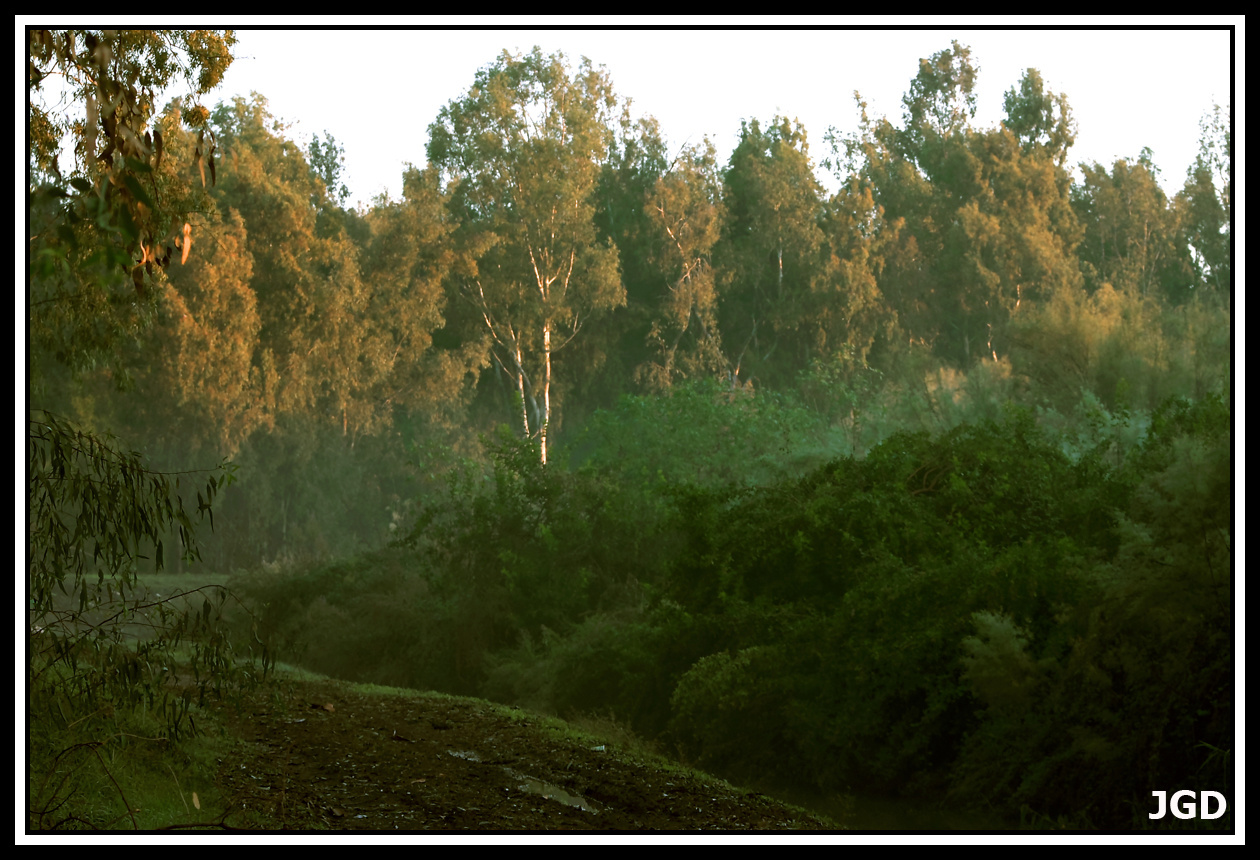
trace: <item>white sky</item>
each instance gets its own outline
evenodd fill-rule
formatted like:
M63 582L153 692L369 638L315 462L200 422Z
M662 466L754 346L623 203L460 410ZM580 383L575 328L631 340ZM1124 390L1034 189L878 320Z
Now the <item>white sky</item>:
M1229 104L1234 63L1241 73L1242 35L1233 60L1228 30L970 29L941 25L929 29L859 30L832 24L796 29L530 29L474 30L425 27L378 30L239 30L234 62L222 86L206 100L207 105L255 90L266 97L273 115L290 123L289 136L303 144L327 130L344 146L350 201L365 204L384 190L397 199L405 162L423 165L428 126L445 104L467 92L478 69L493 62L504 48L521 53L538 44L546 53L562 50L575 65L582 55L607 68L618 95L633 99L633 113L655 115L671 148L710 136L724 164L737 139L741 118L768 121L777 113L803 121L816 163L829 152L823 138L830 125L850 134L858 129L854 89L865 97L871 114L901 121L901 101L920 60L948 47L954 38L969 46L979 70L976 125L985 129L1001 121L1004 91L1017 85L1024 68L1038 68L1049 88L1066 94L1080 129L1069 161L1099 161L1109 166L1118 157L1134 157L1149 145L1167 191L1179 189L1197 149L1200 119L1213 103ZM1237 75L1240 107L1243 78Z

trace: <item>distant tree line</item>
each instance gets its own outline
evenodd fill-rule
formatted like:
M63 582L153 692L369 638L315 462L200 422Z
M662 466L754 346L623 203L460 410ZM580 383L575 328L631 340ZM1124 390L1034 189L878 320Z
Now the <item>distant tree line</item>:
M733 392L814 392L840 410L834 393L884 380L996 363L1061 407L1089 389L1108 406L1153 406L1170 393L1202 394L1218 385L1229 333L1231 180L1229 108L1205 117L1200 155L1177 196L1164 195L1148 151L1110 166L1083 165L1083 183L1067 170L1076 130L1066 96L1049 91L1032 68L1005 94L1005 121L991 129L974 128L976 70L969 48L956 43L921 63L908 88L899 122L869 115L859 95L860 131L850 139L831 132L824 164L842 183L831 196L819 186L804 127L787 117L746 121L728 163L719 165L709 140L673 149L652 117L635 117L617 96L607 70L539 52L498 57L430 124L426 167L407 167L401 199L378 198L366 210L345 209L341 146L327 134L299 145L258 94L206 110L176 102L159 111L149 103L143 130L166 154L133 190L184 206L183 218L149 226L119 214L120 230L136 229L167 266L127 265L135 285L102 304L78 306L69 325L58 316L71 287L40 252L30 281L32 395L93 426L109 427L166 465L227 455L242 463L241 482L225 500L224 521L234 538L217 563L243 565L285 554L340 551L377 542L415 489L401 481L406 461L425 460L420 479L482 453L478 436L504 421L533 442L544 462L557 440L624 394L664 394L685 382L716 379ZM32 221L58 176L55 148L33 112Z

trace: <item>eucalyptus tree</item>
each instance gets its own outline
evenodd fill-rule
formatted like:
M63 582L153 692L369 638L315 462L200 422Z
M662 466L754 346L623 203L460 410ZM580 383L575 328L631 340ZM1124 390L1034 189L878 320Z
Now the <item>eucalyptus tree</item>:
M646 199L657 180L669 169L669 152L658 122L650 116L633 117L628 103L623 104L597 186L595 222L600 234L617 247L626 304L603 319L594 338L589 331L562 356L566 377L582 372L575 388L581 388L583 411L611 407L620 395L636 385L644 362L650 360L649 333L661 286L658 269L653 260L654 232ZM569 418L575 417L573 411L565 411Z
M52 405L42 382L53 372L79 380L93 373L109 377L117 386L171 357L153 329L169 290L168 270L199 265L212 244L201 242L214 207L209 194L216 180L216 145L207 110L196 102L220 82L232 59L233 31L67 30L28 30L28 315L32 405ZM99 433L100 427L76 428L57 416L37 410L30 423L31 547L47 546L31 569L37 610L48 611L48 578L83 577L80 553L108 544L115 553L107 566L127 584L127 567L139 551L138 541L178 526L191 549L191 526L178 496L161 476L138 484L133 475L142 462ZM158 116L154 95L182 81L188 88L179 108ZM80 480L106 489L93 510L81 497ZM71 538L53 538L67 518L80 521ZM91 404L83 410L90 419L99 409Z
M853 171L871 191L874 210L879 211L889 240L879 286L889 304L906 340L964 360L970 353L967 322L959 318L974 304L965 297L966 287L943 267L960 256L948 246L958 234L958 205L976 195L977 163L965 144L976 109L974 91L978 73L969 48L954 41L951 47L922 60L904 98L901 127L886 118L870 118L861 97L855 93L861 113L859 136L844 143Z
M610 118L617 101L608 74L585 60L571 73L562 54L546 56L538 48L520 57L506 51L491 65L480 70L466 95L446 105L429 129L428 160L441 174L451 196L450 208L458 220L457 243L471 263L457 278L460 295L472 304L491 339L494 362L513 379L520 402L520 422L525 435L539 439L540 460L546 463L548 430L552 417L553 354L576 336L586 320L624 304L625 297L615 246L597 238L594 191L611 141Z
M359 437L380 432L392 419L392 406L386 393L400 350L393 333L386 330L395 324L436 327L441 322L432 304L442 300L423 290L408 307L410 316L377 315L393 298L382 294L395 286L363 277L364 245L370 244L371 226L338 205L344 199L337 189L340 147L330 137L306 150L287 136L287 126L271 114L265 98L255 93L250 101L238 97L214 110L214 119L229 167L215 194L221 210L235 210L243 221L246 240L242 249L252 257L252 280L260 322L257 364L271 378L268 409L307 424L333 426L351 447ZM316 155L314 166L307 159L308 151ZM422 349L428 345L423 339L414 342Z
M1062 167L1066 161L1067 153L1075 140L1077 128L1066 96L1046 89L1040 71L1029 67L1021 78L1018 91L1012 87L1004 96L1005 125L1020 141L1025 155L1039 150L1049 155L1056 165Z
M301 148L285 137L285 125L270 114L265 97L254 92L249 100L239 97L215 107L212 121L225 154L225 176L215 191L220 210L237 212L243 225L245 240L242 251L251 257L251 287L256 297L260 323L257 362L264 364L275 374L273 411L280 413L302 412L312 408L320 388L312 356L316 340L313 327L334 325L339 318L335 307L317 308L321 298L334 304L344 285L333 284L334 289L321 290L314 262L321 244L316 233L317 204L322 185L303 158Z
M226 371L239 358L248 370L248 385L231 404L252 421L254 431L240 448L244 477L227 502L225 521L233 531L232 542L222 542L221 564L257 563L260 557L346 552L383 538L388 518L379 514L402 479L401 447L395 443L400 421L459 413L464 377L479 370L484 353L474 344L454 349L434 349L433 332L446 325L444 282L455 260L449 237L451 228L434 173L407 172L402 200L381 199L363 214L341 207L340 146L328 135L306 147L293 140L260 94L219 105L213 117L225 156L215 200L232 228L214 248L218 272L229 272L229 260L247 281L237 303L242 315L208 315L223 336L246 323L246 310L254 317L252 342L218 339L231 349L218 359ZM185 362L176 367L180 381L202 380L189 402L209 406L230 381L247 378L240 372L207 379L199 362ZM208 272L191 272L176 283L187 304L208 298L216 284ZM228 305L203 305L203 312Z
M742 124L740 140L723 175L724 231L714 253L721 273L721 328L737 375L789 379L807 364L817 345L819 331L814 323L814 294L822 288L826 273L825 241L819 224L823 208L823 191L815 177L803 126L778 116L764 130L757 120Z
M896 336L897 314L882 291L880 281L884 276L890 258L895 254L905 219L887 220L883 207L876 203L871 183L852 172L826 203L820 226L826 239L828 266L827 291L816 312L817 323L825 336L820 355L814 364L820 366L840 359L856 370L867 370L869 358L877 343L886 351Z
M652 355L636 372L649 389L668 389L676 379L712 378L730 369L718 326L718 285L713 255L724 221L721 180L712 143L706 139L702 144L683 147L669 167L645 193L643 209L648 222L649 248L647 258L653 269L656 288L651 304L651 325L646 339Z
M1195 263L1201 284L1209 285L1218 292L1226 292L1232 284L1232 141L1230 106L1214 105L1210 114L1201 120L1200 148L1193 165L1188 169L1186 181L1176 200L1181 226L1187 241L1195 252Z
M1177 224L1178 215L1157 181L1158 171L1147 148L1135 159L1118 159L1109 171L1103 164L1082 164L1083 182L1073 188L1073 205L1084 228L1084 236L1079 253L1087 287L1091 293L1108 283L1119 292L1146 298L1161 299L1182 293L1193 280L1189 253Z
M965 365L979 358L999 358L1001 334L1013 315L1060 290L1080 288L1074 252L1080 240L1080 226L1070 201L1070 179L1063 166L1074 133L1067 99L1046 90L1036 69L1026 71L1018 88L1006 92L1007 121L995 129L975 129L970 125L976 107L973 92L978 73L969 49L955 42L950 48L922 61L904 99L903 127L898 128L885 119L871 121L863 111L861 136L847 144L859 185L871 189L871 205L862 208L878 214L884 239L879 256L879 288L908 339L932 346L939 355Z
M122 377L121 346L135 342L152 321L158 303L156 287L171 260L186 261L194 235L187 215L206 206L205 189L215 181L215 145L206 110L196 100L218 84L231 61L232 31L66 30L28 30L28 300L32 380L37 386L47 358L78 370L106 364ZM189 86L181 123L198 131L189 161L164 160L164 136L154 123L156 94L181 81ZM200 179L192 188L181 181L190 170Z
M382 408L418 414L448 427L462 422L460 406L477 374L489 364L481 336L454 343L435 343L452 324L444 283L465 264L455 252L451 235L454 225L446 213L446 202L436 170L408 167L403 176L403 197L400 201L380 200L365 215L370 234L360 257L360 276L372 289L365 311L372 338L371 352L383 369L373 388L374 401Z
M966 133L976 112L974 89L980 69L972 60L970 48L953 40L951 47L919 61L919 69L902 101L904 124L897 137L899 153L913 162L931 179L935 179L941 170L948 169L946 143Z

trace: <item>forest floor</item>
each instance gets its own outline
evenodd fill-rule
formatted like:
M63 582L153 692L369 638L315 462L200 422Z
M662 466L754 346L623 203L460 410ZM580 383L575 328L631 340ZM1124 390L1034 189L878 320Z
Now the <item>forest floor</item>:
M228 708L220 715L238 741L218 771L219 789L232 806L223 824L301 831L621 831L746 831L835 830L837 824L759 794L742 790L712 777L576 731L560 721L475 699L358 686L330 680L298 680L250 695L239 711Z

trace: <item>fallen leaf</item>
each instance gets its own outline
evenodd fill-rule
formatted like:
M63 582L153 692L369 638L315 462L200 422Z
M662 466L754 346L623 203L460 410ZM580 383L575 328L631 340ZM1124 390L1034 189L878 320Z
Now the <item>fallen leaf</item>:
M192 801L195 808L199 810L200 808L199 800L196 792L192 792Z

